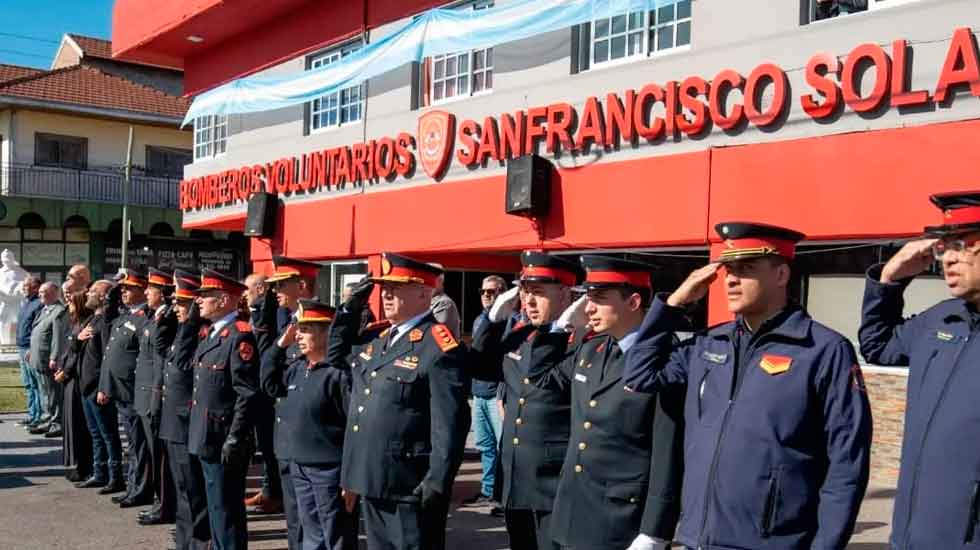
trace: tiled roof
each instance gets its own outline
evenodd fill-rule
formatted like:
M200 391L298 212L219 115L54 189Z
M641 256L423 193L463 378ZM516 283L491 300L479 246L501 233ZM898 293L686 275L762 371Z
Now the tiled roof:
M69 33L69 37L82 49L84 56L110 59L112 58L111 45L111 41L92 37Z
M42 69L14 65L0 64L0 83L15 79L37 75L46 71Z
M169 95L153 88L111 75L92 67L81 65L26 76L0 83L0 96L10 96L100 108L112 109L179 118L183 117L190 105L190 101L178 96Z

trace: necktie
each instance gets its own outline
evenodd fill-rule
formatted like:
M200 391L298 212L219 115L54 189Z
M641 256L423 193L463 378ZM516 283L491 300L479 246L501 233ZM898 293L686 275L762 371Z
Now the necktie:
M396 333L396 329L390 328L388 333L385 337L382 346L382 353L387 352L392 343L394 336Z

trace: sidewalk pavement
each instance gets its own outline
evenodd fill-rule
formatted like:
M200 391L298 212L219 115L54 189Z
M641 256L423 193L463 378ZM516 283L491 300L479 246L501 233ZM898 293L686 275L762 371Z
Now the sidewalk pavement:
M169 546L169 526L140 527L136 521L138 508L122 510L94 490L75 489L63 476L61 441L30 435L15 423L24 415L6 414L0 417L0 550L164 550ZM456 482L447 543L448 550L506 550L508 546L503 520L490 516L488 507L462 507L459 502L478 491L480 472L479 460L469 458L463 465ZM870 487L864 504L853 541L847 548L857 550L887 550L887 540L894 489L886 487ZM249 547L253 550L286 550L284 517L280 515L249 516ZM249 487L258 488L260 472L257 466L252 468Z

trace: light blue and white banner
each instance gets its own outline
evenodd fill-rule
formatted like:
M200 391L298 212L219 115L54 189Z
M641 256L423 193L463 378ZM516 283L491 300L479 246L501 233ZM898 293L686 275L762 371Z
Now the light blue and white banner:
M266 111L305 103L360 83L410 62L420 62L426 57L486 47L518 40L629 11L644 11L675 3L679 0L519 0L484 10L434 9L423 13L403 28L329 65L288 77L261 77L241 78L197 96L185 117L185 125L202 116Z

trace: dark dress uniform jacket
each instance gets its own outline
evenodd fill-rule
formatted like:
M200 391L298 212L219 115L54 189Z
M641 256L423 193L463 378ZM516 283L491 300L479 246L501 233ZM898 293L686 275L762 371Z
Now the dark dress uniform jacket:
M497 380L503 384L504 415L500 456L502 475L499 498L505 508L513 509L552 510L569 439L571 400L570 334L566 332L550 332L519 321L508 330L504 321L483 324L473 338L475 377L486 380Z
M296 387L286 380L293 363L305 361L299 350L298 344L294 343L285 349L273 344L264 353L261 360L260 381L261 389L267 396L275 399L275 410L276 420L274 428L274 449L277 460L284 461L292 460L293 454L290 424L290 401L291 393Z
M870 269L865 291L860 339L862 353L869 362L884 365L909 365L909 378L901 466L892 524L891 547L896 550L920 550L966 548L980 548L980 424L980 372L980 315L962 299L946 300L907 320L902 317L904 302L902 295L910 280L888 284L879 283L881 266Z
M681 518L675 540L689 547L710 550L838 550L846 548L868 480L871 422L869 404L852 345L843 336L812 320L801 308L789 306L764 324L749 340L739 320L712 327L679 344L672 343L674 328L683 325L682 310L667 305L663 296L657 297L639 330L639 339L628 352L624 383L636 391L652 391L671 385L688 384L685 402L685 457Z
M195 377L189 427L188 452L210 462L220 461L222 447L228 437L233 436L242 442L250 441L253 425L252 401L258 390L258 359L255 349L255 340L248 323L241 321L234 321L224 326L214 336L204 336L198 345L195 358Z
M101 313L95 313L87 322L85 326L91 327L92 333L89 339L84 342L79 342L84 346L79 364L79 380L81 394L86 397L90 396L98 390L101 369L105 348L103 343L108 336L108 328L105 316Z
M639 532L667 540L673 537L679 513L683 446L683 395L679 390L648 394L624 391L622 378L625 361L623 353L610 336L589 334L577 349L573 359L571 435L556 498L552 526L555 541L578 550L627 548Z
M133 403L135 411L142 416L151 416L159 419L161 408L161 387L163 383L164 357L173 342L177 324L176 313L171 306L166 305L159 319L150 311L151 318L145 323L140 335L140 346L134 378L135 398Z
M328 362L338 366L345 356L344 364L350 365L353 386L343 452L341 486L365 497L392 500L411 500L414 490L422 483L443 495L448 495L461 462L471 420L467 400L469 380L464 371L466 352L460 344L442 350L438 342L442 342L449 331L429 314L384 352L382 347L389 331L369 330L358 336L361 315L352 315L340 308L333 324Z
M164 368L164 379L161 388L161 405L160 438L170 442L187 444L190 413L192 403L195 372L194 359L198 345L207 335L208 324L198 316L192 316L183 323L178 323L173 343L167 350Z
M344 439L351 388L350 370L330 366L325 362L311 364L304 358L294 361L286 373L285 383L288 389L291 415L284 429L302 435L292 439L292 460L298 464L321 466L335 466L342 461Z
M108 341L104 342L105 350L100 379L99 389L113 399L123 403L133 403L135 396L135 373L139 351L139 342L145 325L149 320L147 306L144 304L134 312L129 312L127 307L124 313L115 318L111 325Z

